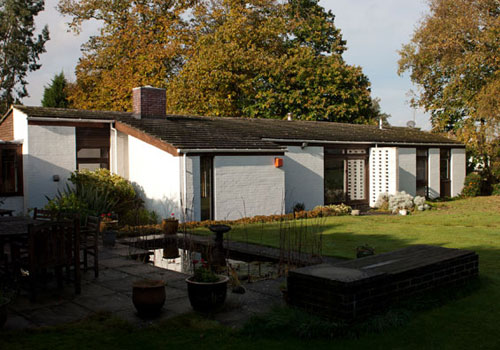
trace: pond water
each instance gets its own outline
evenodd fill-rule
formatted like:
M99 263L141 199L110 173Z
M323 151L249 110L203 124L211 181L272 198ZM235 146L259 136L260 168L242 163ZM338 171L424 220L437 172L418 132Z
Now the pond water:
M272 279L280 277L280 273L279 264L275 262L253 261L244 261L227 258L226 261L226 267L222 267L219 273L230 275L236 273L240 281L245 281L252 282L265 279ZM182 249L177 249L177 253L174 251L165 252L163 249L150 250L151 254L149 261L154 266L174 271L191 274L193 270L191 261L196 260L200 261L203 255L199 252Z

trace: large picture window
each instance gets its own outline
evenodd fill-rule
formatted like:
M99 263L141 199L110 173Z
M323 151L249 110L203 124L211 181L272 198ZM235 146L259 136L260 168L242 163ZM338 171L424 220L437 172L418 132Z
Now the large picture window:
M0 147L0 196L22 196L23 194L22 156L22 145L11 145L2 144Z
M76 130L77 162L77 169L82 170L86 169L92 171L101 168L109 169L109 156L110 138L109 125L104 127L89 128L77 127Z

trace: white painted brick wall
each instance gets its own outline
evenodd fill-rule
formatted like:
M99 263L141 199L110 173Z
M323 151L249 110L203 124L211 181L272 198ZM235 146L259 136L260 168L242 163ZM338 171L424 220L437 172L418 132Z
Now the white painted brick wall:
M412 196L416 196L416 148L398 148L398 191L404 191Z
M222 220L226 219L231 220L258 215L264 215L279 214L284 212L285 177L283 168L274 168L274 156L215 156L214 161L215 205L215 220Z
M50 198L54 197L58 190L63 191L66 186L67 180L76 168L76 139L74 127L28 125L28 144L24 143L23 150L27 152L23 159L23 168L25 180L29 185L25 190L25 197L26 209L36 207L43 207L47 202L46 195ZM53 175L58 175L60 179L59 183L53 181Z
M440 148L430 148L428 158L428 176L429 198L433 199L440 197Z
M292 212L293 208L296 203L304 203L306 210L313 209L315 206L324 204L324 152L323 147L308 147L302 148L298 146L287 146L288 150L285 154L283 169L285 173L285 187L286 209L287 213Z
M453 197L458 196L461 192L463 188L466 174L466 154L464 148L456 148L451 150L450 170L451 170L450 176L451 182L451 196Z
M151 145L131 136L128 136L129 180L142 191L142 196L145 201L145 205L148 210L154 210L161 218L170 217L170 213L175 213L177 218L181 218L180 193L180 165L181 157L175 157Z

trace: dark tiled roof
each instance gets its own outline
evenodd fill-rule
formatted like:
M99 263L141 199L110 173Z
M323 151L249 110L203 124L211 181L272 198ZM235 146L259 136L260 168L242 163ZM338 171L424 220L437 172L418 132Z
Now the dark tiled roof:
M168 143L177 148L188 149L207 149L211 148L230 149L276 149L278 145L270 140L310 141L357 142L384 143L389 144L394 143L451 144L460 144L460 143L437 134L433 134L415 129L400 127L387 127L380 129L376 126L326 122L298 121L291 121L271 119L215 118L207 117L170 115L165 117L138 119L134 118L132 113L126 112L115 112L15 106L32 118L48 117L66 119L89 119L116 120Z

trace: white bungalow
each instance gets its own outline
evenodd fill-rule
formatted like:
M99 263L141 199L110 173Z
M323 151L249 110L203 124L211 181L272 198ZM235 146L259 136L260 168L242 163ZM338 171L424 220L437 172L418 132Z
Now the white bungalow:
M145 200L147 207L165 217L173 212L190 220L220 219L235 219L245 216L276 214L290 212L296 203L304 203L306 208L343 201L355 205L373 205L380 193L402 191L431 198L460 195L465 177L465 146L453 140L413 128L388 127L381 129L375 126L288 120L220 118L171 115L165 114L165 90L149 87L134 88L134 113L13 106L0 121L0 139L8 142L0 145L1 159L0 197L6 197L4 206L20 212L45 205L47 196L51 197L64 188L68 177L73 170L104 167L128 179L137 186Z

